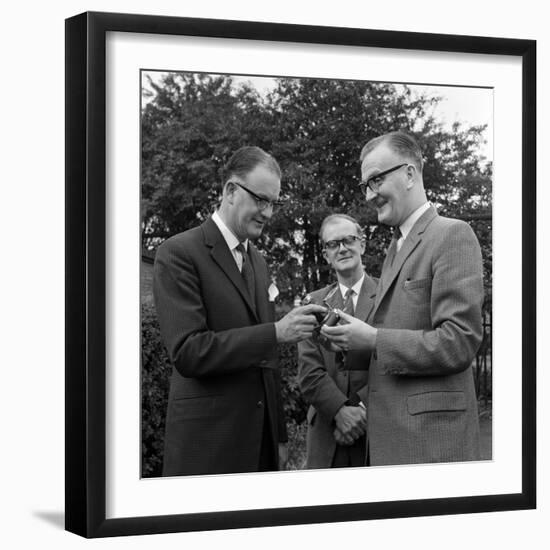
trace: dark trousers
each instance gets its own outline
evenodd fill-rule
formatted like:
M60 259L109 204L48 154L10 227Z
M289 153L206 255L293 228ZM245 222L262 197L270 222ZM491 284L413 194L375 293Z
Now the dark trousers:
M357 467L366 465L366 437L362 436L356 440L351 446L341 445L337 445L332 464L332 468L349 467Z
M273 462L278 455L279 452L274 449L273 441L267 408L266 407L264 415L264 421L262 438L259 461L258 471L278 471L278 463Z

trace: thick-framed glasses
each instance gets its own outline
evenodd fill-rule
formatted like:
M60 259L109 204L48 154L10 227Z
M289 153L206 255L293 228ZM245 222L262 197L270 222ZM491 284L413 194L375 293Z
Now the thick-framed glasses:
M275 210L284 204L283 201L275 200L271 200L256 194L252 191L243 185L237 182L232 181L233 184L243 189L253 197L260 211L262 211L271 206L273 210Z
M354 235L349 235L340 239L330 240L324 243L324 248L328 250L333 251L339 249L342 243L346 248L352 247L357 241L362 241L362 237Z
M403 163L376 174L371 177L365 181L361 181L359 185L363 194L367 194L367 188L370 188L373 192L377 193L384 182L387 175L405 166L408 166L408 163Z

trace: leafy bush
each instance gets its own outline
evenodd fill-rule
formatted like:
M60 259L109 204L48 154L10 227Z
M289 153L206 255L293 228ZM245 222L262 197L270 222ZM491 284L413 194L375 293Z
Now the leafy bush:
M281 376L282 396L284 406L285 416L287 423L292 423L301 424L306 420L307 406L299 389L297 379L297 350L296 345L279 345L279 364Z
M287 423L288 437L288 448L289 452L288 459L287 470L300 470L305 468L306 460L306 438L307 426L306 422L300 423L298 423L292 420Z
M162 343L155 309L153 303L142 304L141 331L141 397L142 471L142 477L159 477L162 473L162 464L165 424L165 419L171 367L165 348Z

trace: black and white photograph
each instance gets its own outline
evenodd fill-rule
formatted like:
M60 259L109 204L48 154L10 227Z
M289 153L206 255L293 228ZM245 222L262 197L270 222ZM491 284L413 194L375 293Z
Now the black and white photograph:
M318 534L330 523L353 531L356 522L448 515L474 515L536 508L535 257L536 44L533 40L279 23L94 12L77 15L66 20L66 379L66 530L86 538L311 525Z
M492 459L492 262L493 90L489 88L396 82L142 70L141 75L141 476L152 477L479 461Z
M550 430L548 330L550 225L546 154L549 149L550 37L543 3L527 0L516 6L477 1L299 2L133 0L36 2L6 3L2 36L2 303L2 547L7 549L104 550L295 550L375 549L440 550L544 550L548 546Z

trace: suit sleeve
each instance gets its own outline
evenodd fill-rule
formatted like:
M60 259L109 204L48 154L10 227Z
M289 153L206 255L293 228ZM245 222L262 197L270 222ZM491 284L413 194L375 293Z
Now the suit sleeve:
M256 366L268 366L277 360L277 347L274 323L266 323L215 332L209 329L207 315L204 305L199 277L192 259L182 250L173 250L167 242L158 248L154 269L154 291L155 303L162 336L172 363L180 374L187 377L197 377L224 374Z
M313 339L306 339L298 344L298 380L300 389L306 401L314 407L318 413L330 420L332 420L338 411L346 402L348 398L338 387L333 379L329 374L325 365L322 352L320 348L320 344Z
M432 275L431 288L426 289L426 299L429 303L431 322L431 327L421 330L382 328L378 329L376 348L377 362L387 374L408 376L441 375L453 374L467 369L473 360L481 342L482 336L482 319L481 312L483 296L482 258L477 238L468 224L461 222L448 226L444 238L440 239L434 250L432 261Z

